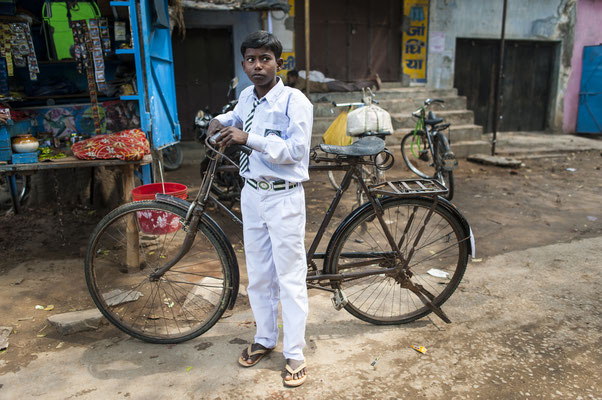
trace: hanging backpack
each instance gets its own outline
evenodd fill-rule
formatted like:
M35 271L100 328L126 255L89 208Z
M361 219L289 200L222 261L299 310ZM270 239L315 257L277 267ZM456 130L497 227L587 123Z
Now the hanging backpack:
M44 36L45 36L49 57L54 60L70 59L74 57L72 50L74 43L73 33L70 25L71 21L86 20L93 18L100 18L100 11L95 1L85 0L58 1L46 0L42 9Z

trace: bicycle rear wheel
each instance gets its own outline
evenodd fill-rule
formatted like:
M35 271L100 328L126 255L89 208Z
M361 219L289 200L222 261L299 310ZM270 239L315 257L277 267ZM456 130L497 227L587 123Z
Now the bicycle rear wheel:
M402 262L389 244L382 227L372 207L365 207L354 216L343 230L333 239L330 258L327 262L328 273L335 274L374 271L371 275L358 278L346 278L341 281L332 281L332 287L343 291L348 301L344 308L353 315L365 321L379 325L409 323L432 312L409 287L421 287L429 293L433 304L440 306L448 299L457 287L464 273L468 258L469 238L460 221L439 203L428 219L433 200L422 198L389 198L381 201L384 213L383 218L405 259L413 251L408 267L407 277L398 271L378 273L379 269L399 267Z
M401 142L401 152L404 162L411 171L422 178L431 179L435 178L436 171L434 161L432 158L432 153L426 138L426 134L424 131L420 131L415 134L412 131L404 136Z
M213 229L203 221L200 225L191 249L181 260L155 282L148 277L177 254L186 235L182 222L186 212L172 206L152 201L143 201L126 204L109 213L96 227L90 240L85 260L85 275L88 288L95 303L106 318L121 330L136 338L153 343L179 343L195 337L203 333L216 323L229 304L232 294L232 266L226 245L218 239Z

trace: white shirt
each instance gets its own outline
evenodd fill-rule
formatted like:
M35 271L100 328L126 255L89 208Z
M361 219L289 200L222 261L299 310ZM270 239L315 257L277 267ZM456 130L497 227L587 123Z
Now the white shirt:
M308 171L313 119L313 105L301 91L284 85L279 77L278 82L261 100L255 110L246 145L254 150L249 157L249 170L241 174L244 178L272 180L282 179L291 182L301 182L309 180L309 175ZM242 129L253 107L253 103L257 98L253 85L246 88L241 92L238 103L232 111L217 116L216 118L223 126L233 126Z

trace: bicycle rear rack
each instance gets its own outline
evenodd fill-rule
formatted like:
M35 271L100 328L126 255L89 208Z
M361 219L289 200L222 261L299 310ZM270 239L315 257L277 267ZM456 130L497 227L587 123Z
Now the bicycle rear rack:
M425 179L404 179L404 180L384 182L376 185L372 185L368 188L372 194L379 195L384 195L398 197L404 197L420 195L432 196L443 195L447 193L448 189L439 182L435 180Z

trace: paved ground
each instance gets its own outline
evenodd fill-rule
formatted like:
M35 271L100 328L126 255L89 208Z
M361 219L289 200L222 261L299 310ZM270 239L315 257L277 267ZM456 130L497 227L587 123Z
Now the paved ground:
M447 325L434 317L400 327L380 327L367 324L342 311L335 312L327 295L311 292L307 355L310 378L301 389L285 389L281 382L282 358L281 347L255 368L241 369L235 361L253 335L252 316L244 297L239 298L235 312L201 337L177 346L150 345L131 339L108 325L94 332L63 336L44 327L46 312L33 310L35 304L56 304L55 313L91 305L81 273L81 248L94 224L90 210L80 209L56 227L56 217L32 209L29 214L0 220L0 277L0 325L14 326L8 351L0 356L0 398L95 399L131 398L136 399L181 398L209 399L268 398L346 399L351 398L545 398L602 399L602 382L598 368L602 361L602 331L600 279L601 274L602 216L600 207L602 158L597 147L600 141L560 135L529 134L509 141L530 152L521 154L527 165L517 171L462 162L456 172L457 184L455 203L467 214L477 237L477 261L470 263L463 282L444 308L454 323ZM333 192L317 175L307 187L310 231L325 208L324 199ZM182 179L197 183L195 147L187 148L187 167L180 170ZM418 354L410 345L426 346L427 354ZM567 154L567 143L577 138L577 147ZM535 143L546 144L534 154ZM34 314L35 320L18 319ZM393 177L404 171L390 171ZM57 232L69 238L68 244Z
M499 255L484 262L470 264L459 290L444 307L453 322L450 326L433 317L400 327L377 327L355 319L344 311L335 312L327 296L319 294L311 296L307 356L310 378L302 388L284 389L280 380L283 361L280 347L269 357L253 368L243 369L236 364L238 353L253 336L250 311L237 313L223 320L201 338L173 347L147 344L119 335L112 340L100 341L89 347L74 347L64 351L39 354L37 359L17 373L8 373L0 378L2 398L21 399L42 396L46 399L83 399L120 398L143 399L168 398L230 399L249 398L265 399L306 398L316 399L379 398L545 398L602 398L601 372L602 352L599 280L602 270L599 260L602 237ZM418 354L410 345L426 346L427 354Z

